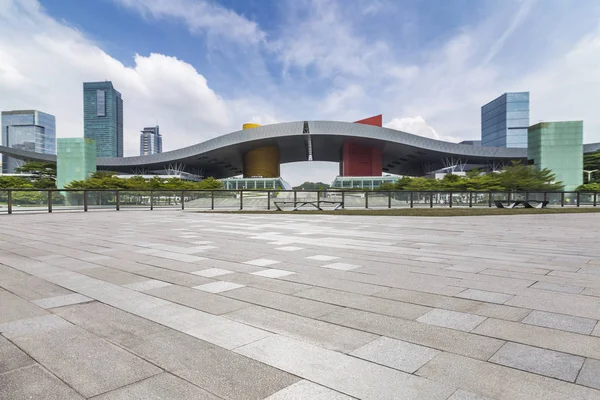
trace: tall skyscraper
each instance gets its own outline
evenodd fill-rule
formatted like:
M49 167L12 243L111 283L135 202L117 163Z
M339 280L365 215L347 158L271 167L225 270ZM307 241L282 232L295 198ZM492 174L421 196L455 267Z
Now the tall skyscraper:
M95 140L96 144L96 153L97 157L123 157L123 102L121 97L121 93L114 89L111 81L103 82L87 82L83 84L84 114L84 137Z
M159 132L159 127L158 125L154 127L146 127L141 131L140 140L140 155L149 155L153 154L162 153L162 137Z
M481 109L481 130L482 146L486 146L512 148L527 148L527 142L530 113L529 98L529 92L518 92L514 93L506 93L497 98L485 105Z
M8 147L48 154L56 154L56 135L55 116L35 110L16 110L14 111L4 111L1 113L2 139L2 144ZM22 165L22 161L3 155L2 156L2 173L14 173L16 168Z

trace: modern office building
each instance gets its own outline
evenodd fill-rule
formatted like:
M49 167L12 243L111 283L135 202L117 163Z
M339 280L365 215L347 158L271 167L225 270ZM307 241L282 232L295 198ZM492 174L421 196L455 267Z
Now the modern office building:
M87 82L83 84L84 114L84 137L96 141L96 155L99 157L123 157L123 102L121 97L121 93L114 89L111 81L103 82Z
M159 132L159 127L158 125L154 127L146 127L141 131L140 140L140 156L162 153L162 137Z
M515 93L506 93L488 103L481 108L481 145L491 147L518 148L527 148L528 129L530 119L529 92L517 92Z
M560 122L543 122L530 126L528 132L528 163L534 165L539 169L549 168L556 176L556 180L563 183L565 191L572 191L583 182L583 156L584 152L583 139L583 121L564 121Z
M71 182L77 180L84 180L90 177L96 170L96 149L94 140L84 138L58 138L57 166L57 188L62 189Z
M16 110L14 111L4 111L1 113L2 139L2 144L6 147L46 154L56 154L56 135L55 116L35 110ZM15 173L15 169L22 165L23 161L4 155L2 157L2 173Z

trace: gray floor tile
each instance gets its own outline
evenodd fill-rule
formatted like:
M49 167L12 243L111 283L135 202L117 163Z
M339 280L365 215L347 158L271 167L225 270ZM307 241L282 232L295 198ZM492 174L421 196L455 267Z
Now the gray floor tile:
M532 289L536 289L543 290L561 292L575 294L581 293L585 287L570 285L563 285L545 282L537 282L531 286Z
M51 297L70 294L74 292L34 276L25 275L26 277L18 279L13 279L5 281L0 281L0 286L21 297L28 300L36 300Z
M42 333L33 334L16 338L14 342L38 362L84 396L91 397L143 379L161 372L159 368L79 328L73 326Z
M64 307L53 310L53 312L71 323L79 326L93 334L125 347L131 343L135 342L144 336L168 329L166 327L129 313L102 303L96 302L92 303L87 303Z
M244 264L246 264L254 266L264 267L280 263L280 261L273 260L267 259L254 259L256 260L252 260L244 262Z
M306 259L320 261L329 261L337 259L338 259L341 257L322 255L314 255L316 256L311 256L305 257Z
M474 289L468 289L454 296L456 297L487 302L492 303L502 304L511 299L514 296L508 294L492 292Z
M269 269L261 271L252 273L252 275L265 277L270 278L278 278L286 276L295 274L295 272L277 269Z
M303 400L307 399L314 400L351 400L352 398L333 390L306 380L302 380L266 398L265 400Z
M351 264L345 263L330 263L332 264L320 265L319 267L323 268L339 270L345 271L354 270L361 267L360 265Z
M424 399L447 399L456 389L392 369L305 343L297 340L276 335L239 348L234 351L246 356L343 393L357 398L374 399L385 399L394 398L400 392L405 398ZM385 385L380 384L384 381Z
M158 280L150 279L134 283L123 285L123 286L133 290L140 291L146 291L152 289L160 288L169 286L173 285L171 283L165 282Z
M429 324L468 332L472 330L485 320L485 317L459 312L440 309L435 309L428 312L417 319L418 322L426 323Z
M34 364L35 362L26 354L4 337L0 335L0 375L7 372Z
M236 311L225 316L234 320L272 332L277 333L330 349L345 352L349 352L375 340L379 336L365 332L288 313L257 306Z
M522 321L523 323L562 330L576 333L587 334L591 334L598 321L590 319L566 315L534 310Z
M198 271L192 272L192 273L196 275L205 277L210 278L233 273L233 271L231 271L219 268L208 268L210 269L206 269Z
M18 320L31 318L39 316L48 315L47 311L3 289L0 289L0 305L2 311L0 314L0 324Z
M459 389L447 400L494 400L488 397L469 392Z
M222 398L235 400L262 399L298 381L298 378L288 373L206 342L181 333L170 330L145 337L139 340L130 350L174 374Z
M436 356L441 351L430 348L386 337L382 337L352 352L351 355L409 373L413 373Z
M584 362L584 358L550 350L509 342L502 347L489 361L499 364L546 376L572 382L574 382Z
M244 287L246 285L242 285L224 281L217 281L197 286L194 286L194 290L195 289L211 293L219 293Z
M69 305L87 302L93 301L94 300L87 297L77 293L62 295L33 301L33 303L43 308L47 309L59 307Z
M116 269L105 267L98 266L95 268L91 268L80 271L81 274L85 275L105 281L111 283L119 285L124 285L133 283L140 282L147 280L145 277Z
M33 366L26 368L20 369L4 374L0 374L0 399L15 400L30 400L34 399L55 400L84 400L84 398L74 390L39 366Z
M13 339L21 336L40 333L51 332L49 331L72 326L67 321L55 315L50 314L41 316L0 324L0 333L9 339Z
M167 373L162 373L101 395L92 398L95 400L162 400L177 399L210 400L218 400L218 397L182 379Z
M246 307L250 307L250 304L215 294L204 291L177 285L170 285L172 286L149 290L148 289L145 293L167 300L213 314L221 314L226 313Z
M582 385L586 386L600 390L600 360L590 359L586 359L586 360L577 378L576 383Z

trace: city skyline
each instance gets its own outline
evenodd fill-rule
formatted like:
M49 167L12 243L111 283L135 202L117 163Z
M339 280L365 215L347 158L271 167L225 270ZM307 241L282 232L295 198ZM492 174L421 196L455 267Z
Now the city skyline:
M147 155L162 153L162 137L160 133L159 126L157 125L153 127L146 127L141 131L140 138L140 156Z
M0 50L8 56L0 59L0 66L10 79L0 79L0 89L7 95L0 99L0 110L36 108L56 115L58 137L82 136L81 82L111 80L127 100L124 127L124 156L139 154L139 128L146 125L148 116L160 119L162 128L170 133L164 151L200 142L240 128L243 122L267 123L308 119L352 121L381 112L385 117L383 125L424 136L455 141L480 139L480 106L502 93L526 90L531 92L531 124L544 120L585 120L584 142L600 142L600 119L595 108L599 78L593 67L598 64L599 4L589 1L572 8L563 2L485 1L438 2L424 9L416 1L362 3L363 14L351 14L352 2L273 2L273 7L260 7L249 2L214 2L205 13L223 17L221 25L211 25L197 17L200 2L173 0L171 10L161 10L155 1L90 1L86 3L30 0L10 3L0 11ZM332 179L337 172L337 164L283 165L282 174L294 182L301 177L310 180ZM31 26L44 35L45 44L36 41ZM537 45L539 36L554 46ZM105 29L108 20L114 20L113 29ZM535 18L543 9L544 19Z

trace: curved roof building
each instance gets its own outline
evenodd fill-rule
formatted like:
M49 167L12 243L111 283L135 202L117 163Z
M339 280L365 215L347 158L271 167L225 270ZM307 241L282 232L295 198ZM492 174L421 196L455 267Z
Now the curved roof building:
M205 176L224 178L241 174L248 176L279 176L279 164L303 161L321 161L340 162L340 176L368 176L381 175L381 172L417 176L448 166L448 160L458 160L462 163L499 165L513 160L526 161L527 149L515 148L483 147L445 142L379 126L381 116L379 120L367 119L356 123L329 121L299 121L260 126L250 123L244 129L211 139L201 143L171 151L144 156L105 158L97 158L97 169L138 174L156 170L175 169ZM56 161L56 156L31 152L0 146L0 152L19 159L39 161ZM586 145L586 152L600 149L600 143Z

